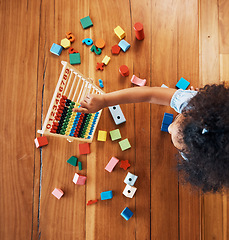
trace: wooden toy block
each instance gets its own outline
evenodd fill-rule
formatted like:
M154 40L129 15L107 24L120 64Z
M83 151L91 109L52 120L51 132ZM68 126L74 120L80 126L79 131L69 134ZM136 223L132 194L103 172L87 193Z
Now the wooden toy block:
M129 162L127 161L129 160L121 160L120 168L125 169L123 170L128 170L126 169L130 167L130 166Z
M52 192L53 195L58 199L60 199L64 194L64 193L61 189L55 188Z
M169 88L164 84L162 84L161 87L165 88Z
M114 30L115 34L119 37L120 40L124 38L126 35L125 36L125 31L119 26L117 26Z
M190 84L188 81L183 78L181 78L176 85L177 88L181 89L186 90L187 88Z
M144 33L143 24L139 22L138 22L134 24L135 35L138 40L143 40L144 38Z
M67 161L67 163L71 164L73 166L77 166L77 164L78 158L74 156L71 156Z
M106 55L102 61L102 63L105 63L103 64L108 65L109 62L111 58L110 57Z
M112 199L113 198L113 194L112 191L105 191L107 192L103 192L99 195L101 195L101 200L105 200Z
M66 35L67 39L70 40L71 43L75 41L75 36L71 33L73 32L67 32Z
M136 187L132 186L131 186L127 184L123 192L123 196L124 195L129 198L133 198L134 195L137 189Z
M121 75L125 77L129 76L129 69L126 65L122 65L121 67L120 65L119 71Z
M122 211L121 215L124 219L128 221L133 215L133 212L127 207Z
M116 44L117 45L112 46L111 50L112 54L117 55L120 53L121 48Z
M42 147L48 145L48 141L46 137L47 136L40 136L42 137L38 137L35 139L34 140L36 147L37 148Z
M89 143L82 143L84 144L79 144L79 151L80 155L87 154L91 153L90 152L90 147Z
M103 71L103 69L104 63L97 63L96 70L100 70Z
M121 134L119 129L115 129L115 130L110 131L110 136L112 141L114 141L120 139L121 139Z
M129 172L128 171L126 178L124 179L124 183L129 184L127 185L133 186L135 183L138 177L138 176L135 175Z
M92 26L93 26L93 24L89 16L88 16L86 17L85 17L81 19L80 20L81 24L84 29L86 29Z
M92 51L90 52L94 52L96 55L100 55L102 52L103 51L99 48L95 48L97 47L94 45L93 45L90 50Z
M51 46L50 52L58 56L60 56L61 53L63 49L62 46L61 46L57 44L53 43L52 48Z
M130 48L130 44L124 40L123 39L119 42L118 46L123 50L121 51L125 52Z
M74 50L73 46L72 48L71 46L68 51L69 51L69 54L78 53L80 53L78 51Z
M88 46L91 46L93 44L93 40L90 38L86 38L82 40L82 43L84 43Z
M120 160L114 157L112 157L106 166L105 169L106 170L109 172L112 172L114 168L117 164L119 161Z
M109 110L113 118L116 125L118 125L122 123L126 122L126 120L120 106L118 105L113 106L109 107Z
M82 169L82 162L78 162L78 167L81 172Z
M141 79L137 77L134 75L133 75L131 79L131 81L132 83L137 85L140 86L145 86L146 82L146 79Z
M131 146L128 139L127 138L119 142L119 144L121 148L122 151L126 150L130 148L131 148Z
M80 54L81 53L76 53L72 54L69 54L70 62L70 64L74 65L75 64L80 64L81 63Z
M74 183L78 185L84 185L87 177L79 174L77 173L75 173L73 180Z
M66 49L67 47L68 49L71 45L70 39L69 41L67 38L65 38L61 40L61 46Z
M97 41L96 39L95 46L101 49L105 47L105 41L102 39L98 39Z
M161 131L168 132L168 128L169 126L173 121L173 114L168 113L164 113L164 115L161 127Z
M99 79L99 85L102 89L104 87L102 79Z
M96 200L90 200L87 202L87 206L90 205L91 205L98 202L98 199L94 199Z
M100 141L106 141L107 135L107 131L105 131L99 130L98 132L98 136L97 140Z

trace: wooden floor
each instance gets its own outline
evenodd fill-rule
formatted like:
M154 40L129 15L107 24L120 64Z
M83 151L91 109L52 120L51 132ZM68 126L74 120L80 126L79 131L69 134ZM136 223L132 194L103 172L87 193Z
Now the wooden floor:
M31 1L1 0L0 5L1 50L0 61L0 96L1 102L0 113L1 117L0 124L1 139L0 150L1 155L0 168L0 240L25 240L29 239L58 240L124 240L128 239L145 240L153 239L162 240L191 240L198 239L207 240L211 239L222 240L229 240L229 195L209 194L202 196L198 192L192 191L188 185L183 186L178 183L178 176L176 172L176 151L171 142L169 134L159 131L164 112L175 113L168 107L145 104L121 105L127 122L119 127L123 138L128 138L132 146L130 150L122 152L117 142L112 142L109 137L105 143L94 140L91 146L91 154L85 156L79 155L78 142L71 143L58 138L48 138L50 144L42 149L36 149L34 143L46 114L62 67L61 60L69 61L67 50L63 51L60 57L55 56L49 52L51 44L60 42L69 30L75 34L76 40L72 46L81 53L81 64L77 66L78 70L98 83L99 78L103 79L105 92L131 87L130 79L133 73L141 78L147 78L147 86L160 86L164 84L170 87L174 87L179 78L183 77L190 81L193 86L198 87L208 83L216 83L229 80L229 0L108 0L57 0L53 1L43 0ZM111 174L103 169L113 155L122 160L128 159L131 164L129 171L139 176L135 185L138 189L133 199L126 198L122 193L125 186L123 182L127 172L117 166ZM112 30L119 24L126 32L126 39L132 46L126 53L121 52L118 56L111 55L111 47L119 41ZM86 186L78 186L72 183L73 176L78 170L65 162L72 155L79 157L83 165L81 173L87 176ZM87 37L94 39L103 38L107 43L100 56L95 56L81 41ZM116 128L108 109L104 109L97 129L109 131ZM86 206L87 200L100 198L100 192L112 190L114 195L112 200L102 201L90 206ZM136 40L133 25L138 21L144 24L145 38L142 42ZM86 30L81 29L80 18L90 15L94 26ZM96 63L101 61L106 54L112 59L102 72L95 69ZM127 206L135 213L129 221L125 221L119 214ZM124 79L117 70L121 64L126 64L130 70L130 76ZM51 193L56 186L66 192L62 199L56 200Z

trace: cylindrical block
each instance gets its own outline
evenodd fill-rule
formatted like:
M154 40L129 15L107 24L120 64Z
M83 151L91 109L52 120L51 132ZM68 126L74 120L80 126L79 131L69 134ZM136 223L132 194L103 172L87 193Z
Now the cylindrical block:
M136 37L138 40L143 40L144 38L144 33L143 24L139 22L138 22L134 24L134 28Z
M119 71L121 75L126 77L129 76L129 70L127 66L126 65L122 65L121 67L120 65Z

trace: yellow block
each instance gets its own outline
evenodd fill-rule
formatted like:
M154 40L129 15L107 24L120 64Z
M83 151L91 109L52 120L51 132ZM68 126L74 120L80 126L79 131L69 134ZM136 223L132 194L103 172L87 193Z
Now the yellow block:
M61 40L61 46L66 49L67 47L68 49L71 45L70 39L69 41L67 38L65 38Z
M103 62L106 66L108 64L111 58L106 55L102 61L102 64Z
M107 131L105 131L99 130L98 135L98 136L97 140L100 141L106 141L107 135Z
M120 40L124 38L126 35L125 36L125 31L119 26L117 26L114 30L115 34L119 37Z

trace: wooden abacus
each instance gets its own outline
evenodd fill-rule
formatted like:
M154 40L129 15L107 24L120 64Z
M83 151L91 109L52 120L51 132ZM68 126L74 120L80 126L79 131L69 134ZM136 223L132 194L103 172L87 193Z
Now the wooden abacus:
M88 94L104 94L104 92L95 85L92 80L84 76L71 65L65 61L61 61L63 67L53 96L43 125L42 130L38 130L38 133L46 135L55 136L65 138L69 140L69 141L78 140L86 142L92 142L93 138L102 110L96 113L91 114L77 113L72 111L72 109L78 107L81 100Z

